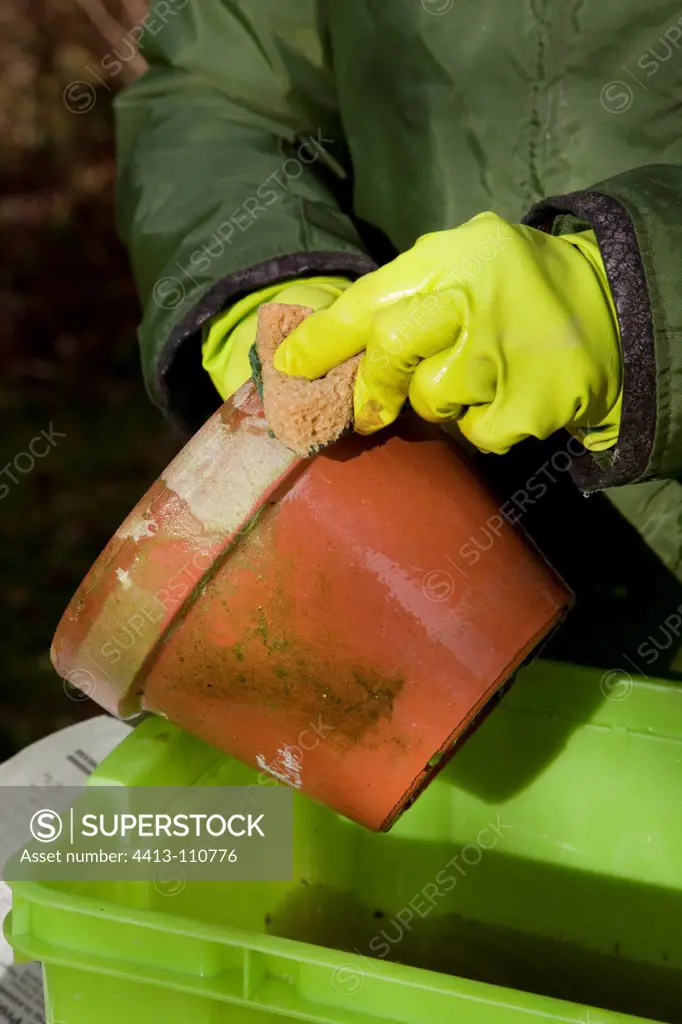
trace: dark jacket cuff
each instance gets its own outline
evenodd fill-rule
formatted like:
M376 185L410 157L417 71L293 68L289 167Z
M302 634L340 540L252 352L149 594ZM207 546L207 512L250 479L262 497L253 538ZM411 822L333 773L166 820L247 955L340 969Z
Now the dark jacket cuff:
M571 214L588 223L594 232L599 246L618 317L623 357L623 399L619 438L616 446L609 451L576 460L572 469L573 478L582 491L589 492L646 478L656 430L656 366L652 316L643 263L635 231L629 213L617 199L598 191L580 191L568 195L551 197L535 205L524 220L525 224L551 233L559 216Z
M161 351L156 365L157 383L164 413L171 423L187 436L193 434L220 405L221 400L201 362L201 328L206 321L250 293L276 283L289 281L308 276L342 276L355 279L377 268L377 264L362 253L331 252L303 252L273 258L228 275L210 288L171 333Z

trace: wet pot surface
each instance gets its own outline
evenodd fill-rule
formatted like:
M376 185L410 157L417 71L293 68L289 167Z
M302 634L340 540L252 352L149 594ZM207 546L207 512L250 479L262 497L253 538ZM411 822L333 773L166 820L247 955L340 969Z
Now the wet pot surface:
M519 531L503 520L495 503L448 437L410 416L374 440L350 435L312 459L301 460L270 436L253 386L249 383L203 427L131 514L89 574L66 614L55 639L53 655L58 670L115 712L129 714L142 707L161 714L226 751L373 829L385 828L437 769L491 698L566 611L571 598L561 581ZM485 529L496 538L487 551L472 542Z

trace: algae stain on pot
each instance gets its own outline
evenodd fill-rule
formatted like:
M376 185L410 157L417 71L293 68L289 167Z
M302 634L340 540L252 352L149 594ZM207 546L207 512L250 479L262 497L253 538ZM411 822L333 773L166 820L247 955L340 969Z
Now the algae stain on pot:
M338 738L353 744L360 742L382 719L391 720L395 701L406 681L400 674L386 676L356 665L335 666L319 664L319 652L306 649L298 639L281 632L274 634L270 629L265 615L261 613L258 620L238 642L227 647L204 642L192 652L190 661L197 686L207 700L262 709L270 713L283 713L288 721L298 721L302 729L319 718ZM254 656L254 644L265 649L267 662Z
M301 710L309 717L316 713L322 714L325 724L353 742L359 742L368 731L374 727L380 719L392 717L394 701L405 683L400 674L387 678L378 673L354 667L345 667L345 679L341 678L336 685L314 669L315 654L306 652L300 641L282 634L274 635L269 626L264 610L260 609L259 621L254 631L276 664L271 668L275 677L281 680L284 693L300 702ZM292 656L297 650L299 655L292 665Z
M334 745L354 745L364 741L380 722L392 720L395 700L407 681L397 672L384 673L347 656L337 637L301 637L303 621L300 595L295 594L296 564L289 551L283 551L278 534L278 506L266 504L236 536L205 578L207 604L193 604L193 629L177 635L176 657L184 656L188 674L176 685L197 690L202 700L201 720L210 718L221 704L229 715L229 708L250 708L281 719L283 728L293 733L320 719L328 729ZM314 596L327 600L334 584L322 568L312 588ZM248 618L242 613L249 607Z
M273 636L267 621L264 610L261 607L258 624L255 628L256 632L261 638L264 645L269 652L282 650L286 649L287 643L286 639L281 636Z

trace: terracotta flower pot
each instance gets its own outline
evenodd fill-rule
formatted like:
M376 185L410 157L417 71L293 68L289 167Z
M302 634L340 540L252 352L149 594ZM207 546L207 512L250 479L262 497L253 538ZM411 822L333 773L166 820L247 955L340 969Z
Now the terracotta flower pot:
M230 754L281 779L373 830L387 830L477 721L492 698L565 613L572 600L567 588L519 530L507 522L460 452L442 432L409 416L371 440L351 435L310 460L302 460L270 436L254 386L250 381L210 419L138 504L96 562L67 609L53 642L55 669L113 713L126 717L145 709L164 716ZM486 553L472 541L484 530L496 540Z

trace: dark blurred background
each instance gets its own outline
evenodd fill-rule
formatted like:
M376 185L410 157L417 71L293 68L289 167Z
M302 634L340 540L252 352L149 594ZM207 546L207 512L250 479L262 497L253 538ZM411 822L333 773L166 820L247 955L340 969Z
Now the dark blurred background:
M102 58L117 45L126 54L125 33L145 16L146 3L75 0L1 0L0 11L0 470L7 465L16 482L5 472L0 479L0 521L3 530L0 556L3 602L0 667L0 759L38 737L99 709L63 689L50 665L49 644L61 612L100 548L180 444L146 396L139 369L136 336L138 307L125 253L116 238L113 219L114 153L111 101L113 94L144 67L141 57L125 64L120 74L100 84L95 76ZM31 465L29 442L52 427L53 442L48 455ZM47 443L39 442L33 449L43 452Z
M115 165L111 103L114 94L145 69L142 59L130 56L115 76L103 77L100 61L117 48L129 55L128 31L145 17L145 0L1 0L0 5L0 459L0 474L1 570L3 602L0 661L0 760L39 737L99 710L63 687L50 666L49 643L62 611L102 546L180 445L144 393L135 338L139 311L125 253L116 239L113 209ZM579 607L547 652L564 659L632 672L629 656L682 601L680 586L603 496L584 500L564 474L524 517L524 524L578 592ZM546 446L524 445L510 458L479 460L502 496L521 486L551 454ZM33 459L28 445L44 431L54 439L46 457ZM655 673L674 672L673 653L656 662Z

